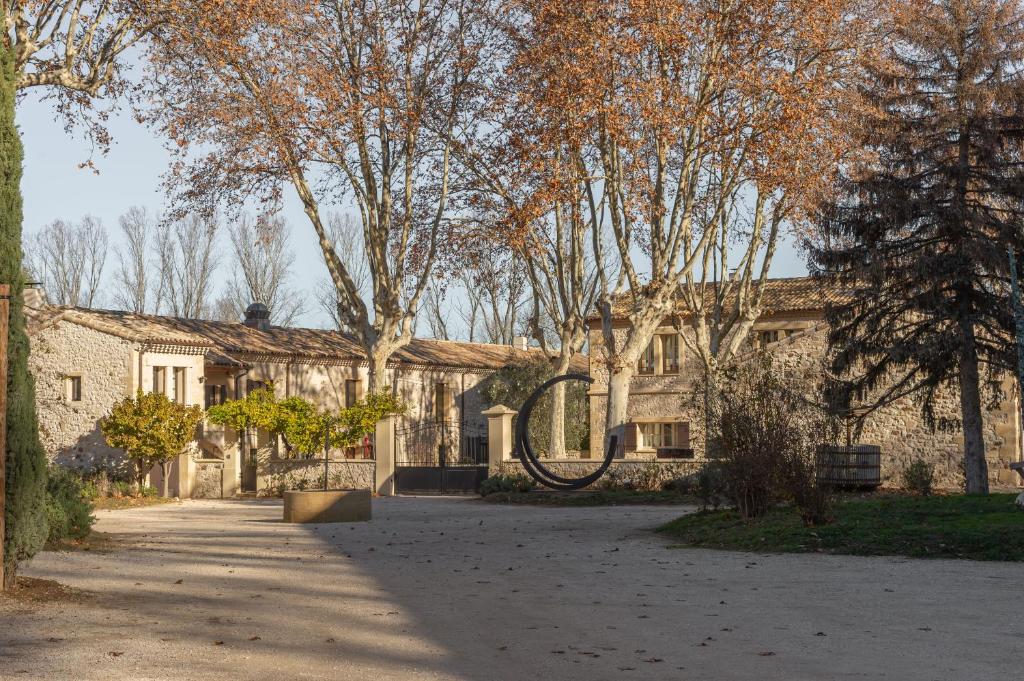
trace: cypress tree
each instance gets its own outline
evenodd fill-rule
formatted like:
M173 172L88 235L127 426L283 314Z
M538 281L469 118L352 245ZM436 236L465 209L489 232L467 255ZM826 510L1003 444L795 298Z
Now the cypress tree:
M1017 0L912 0L904 5L910 11L892 35L891 57L871 71L865 91L867 107L860 132L866 153L861 163L844 171L839 199L822 214L823 245L811 251L815 271L838 278L850 300L828 311L834 371L848 379L840 395L847 404L853 393L867 394L874 407L912 394L921 401L925 418L934 427L963 428L966 488L969 493L988 493L988 476L982 425L982 407L987 386L995 390L999 372L1012 365L1012 311L1008 296L1008 245L1020 251L1024 179L1020 165L1024 119L1021 114L1022 21ZM936 398L945 386L955 386L959 394L960 419L937 419Z
M6 535L4 539L5 587L13 584L18 563L30 558L42 548L48 533L45 511L46 457L38 438L34 388L28 368L29 345L22 305L23 276L22 265L22 202L20 188L22 169L22 145L15 121L15 75L13 55L5 37L0 43L0 281L11 284L8 359L6 457Z

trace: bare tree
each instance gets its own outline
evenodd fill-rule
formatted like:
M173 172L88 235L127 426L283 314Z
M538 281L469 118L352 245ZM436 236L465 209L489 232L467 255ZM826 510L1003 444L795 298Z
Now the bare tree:
M152 283L150 273L150 252L153 247L154 232L154 222L143 207L133 206L118 219L123 238L123 246L116 247L118 265L114 278L115 284L113 292L114 303L118 308L141 314L151 310L149 303L153 293L150 289Z
M99 219L86 215L77 226L62 220L57 220L45 226L28 243L26 249L26 269L42 283L48 299L53 305L91 307L97 302L108 249L107 234Z
M477 89L475 76L489 46L487 17L494 3L477 0L369 0L365 2L263 3L213 37L196 31L189 44L161 40L155 55L162 76L155 84L157 98L167 103L154 114L183 157L170 183L179 191L177 204L191 210L209 201L244 197L279 201L285 184L294 189L315 232L334 285L340 322L355 335L368 359L371 391L387 385L386 366L392 354L411 340L417 309L453 218L452 192L458 170L451 149L476 112L464 106ZM330 239L322 211L341 196L352 200L361 230L363 251L371 273L369 306ZM180 25L208 19L185 12L175 19ZM189 156L194 149L204 149L201 159ZM319 182L309 181L315 168Z
M163 222L157 232L155 248L160 278L157 307L158 312L166 311L175 316L185 318L203 318L210 315L211 282L220 260L216 250L219 224L216 218L206 218L194 215L172 222Z
M638 361L656 331L673 312L681 289L701 267L719 240L726 199L738 184L755 187L762 197L780 197L786 218L799 219L801 206L810 206L828 187L837 161L843 157L849 138L838 112L855 88L838 82L857 71L850 66L875 15L861 0L820 0L810 15L798 5L783 5L762 13L743 3L667 0L642 4L613 0L540 0L517 3L506 24L513 51L503 77L512 93L504 108L516 130L491 146L499 151L490 168L506 167L506 159L528 180L526 201L513 197L520 229L548 211L553 194L579 196L580 218L590 224L597 285L596 307L601 316L602 346L591 350L608 370L607 434L619 432L628 420L629 389ZM607 230L611 235L607 252L600 237Z
M350 274L354 288L358 293L361 300L365 301L369 292L370 268L364 253L361 226L348 213L330 213L327 217L328 236L334 250L346 269ZM319 306L332 322L334 328L351 332L351 327L347 326L346 317L340 313L339 307L341 303L336 288L327 272L318 283L315 294Z
M526 322L526 314L528 307L528 281L524 264L510 252L495 248L475 256L470 275L470 285L479 292L479 307L482 330L486 343L510 345L516 335L520 335Z
M482 300L480 292L475 284L471 273L463 272L458 279L465 294L465 303L457 305L458 313L466 327L469 342L476 342L482 305Z
M425 302L425 310L432 337L436 339L450 340L448 325L450 311L445 303L445 291L435 279L429 285L426 291Z
M171 11L171 2L153 3L147 1L93 0L5 0L0 6L5 28L4 43L13 51L16 89L45 88L45 96L53 100L56 113L68 127L83 125L87 135L104 152L110 147L110 137L105 127L106 113L96 114L93 110L96 100L106 100L113 105L131 90L124 76L123 54L161 23L165 11Z
M243 213L228 229L235 259L235 268L224 296L218 301L216 317L236 320L243 317L245 309L252 303L257 302L266 305L270 311L272 324L290 327L303 312L303 302L288 285L295 256L289 247L289 228L285 220L279 216L255 219Z

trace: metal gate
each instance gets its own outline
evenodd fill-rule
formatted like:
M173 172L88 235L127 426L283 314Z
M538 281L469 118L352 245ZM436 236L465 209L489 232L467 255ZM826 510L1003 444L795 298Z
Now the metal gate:
M476 494L480 484L487 476L488 460L486 428L467 426L454 421L430 421L395 429L395 485L397 494Z

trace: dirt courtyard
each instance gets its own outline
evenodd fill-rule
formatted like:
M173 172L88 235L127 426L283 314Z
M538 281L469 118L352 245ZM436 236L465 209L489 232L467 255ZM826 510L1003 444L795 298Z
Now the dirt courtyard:
M42 553L24 574L54 580L88 593L72 602L39 605L0 600L0 679L292 679L443 680L806 679L980 680L1017 677L1024 646L1024 568L1019 564L806 555L764 555L672 549L649 529L682 513L679 507L548 508L492 505L473 500L397 498L374 500L374 520L361 524L296 526L282 524L280 502L203 501L99 513L97 530L115 535L114 552Z

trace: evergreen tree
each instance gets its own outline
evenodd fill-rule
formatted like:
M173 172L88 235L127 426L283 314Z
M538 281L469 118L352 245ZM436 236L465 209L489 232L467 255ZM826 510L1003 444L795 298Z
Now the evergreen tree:
M48 534L45 510L46 458L38 437L34 388L27 364L29 348L22 306L23 285L21 236L22 220L22 201L20 191L22 168L22 147L15 121L15 74L12 50L4 41L0 41L0 281L11 285L8 367L6 431L6 525L4 541L5 587L13 585L18 563L30 558L42 548Z
M911 395L918 397L931 426L962 427L967 492L988 493L988 477L982 426L983 387L994 386L999 371L1012 365L1012 316L1007 283L1007 246L1020 247L1024 184L1021 167L1022 22L1019 0L910 0L904 4L908 12L893 33L888 58L869 73L862 126L865 155L860 163L844 170L839 200L823 212L821 245L811 252L816 271L839 279L850 299L828 311L834 371L849 380L840 392L847 403L854 391L866 394L874 407ZM958 387L961 414L959 422L936 419L936 397L942 386Z

